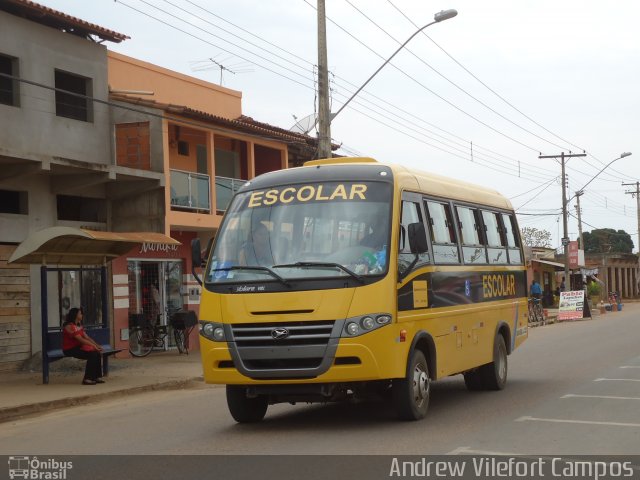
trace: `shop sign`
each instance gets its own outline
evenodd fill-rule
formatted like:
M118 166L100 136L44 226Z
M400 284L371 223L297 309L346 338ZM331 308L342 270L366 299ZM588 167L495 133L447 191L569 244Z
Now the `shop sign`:
M584 297L584 291L569 291L567 292L560 292L559 310L558 315L558 320L570 320L583 318L583 311L585 298Z
M179 247L179 245L165 244L160 244L146 243L146 242L141 245L139 252L140 254L151 253L163 253L172 256L177 256Z

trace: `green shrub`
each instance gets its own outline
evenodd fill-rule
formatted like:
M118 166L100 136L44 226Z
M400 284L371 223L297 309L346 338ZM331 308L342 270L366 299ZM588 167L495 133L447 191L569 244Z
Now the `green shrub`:
M599 296L601 292L601 286L599 283L595 282L589 282L587 286L587 292L590 297L595 296Z

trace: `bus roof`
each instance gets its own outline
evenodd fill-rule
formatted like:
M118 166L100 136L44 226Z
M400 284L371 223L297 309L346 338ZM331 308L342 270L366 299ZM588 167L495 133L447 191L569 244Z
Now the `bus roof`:
M498 191L455 179L395 164L382 164L371 158L365 157L344 157L310 161L305 163L303 168L322 165L343 165L374 164L385 165L391 169L400 190L417 191L428 195L466 202L480 204L508 210L513 210L511 202Z

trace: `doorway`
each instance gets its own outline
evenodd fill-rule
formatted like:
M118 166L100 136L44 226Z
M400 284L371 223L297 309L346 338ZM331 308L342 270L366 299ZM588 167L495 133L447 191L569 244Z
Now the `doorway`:
M182 283L182 262L178 260L165 261L129 260L128 265L129 305L129 315L141 315L152 324L168 326L172 315L183 308L181 291ZM175 347L173 335L166 335L164 349Z

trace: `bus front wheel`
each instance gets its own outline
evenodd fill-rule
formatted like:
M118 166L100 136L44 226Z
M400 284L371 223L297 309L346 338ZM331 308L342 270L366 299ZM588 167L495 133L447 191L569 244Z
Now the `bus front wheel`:
M253 398L249 398L246 393L246 388L241 386L227 385L226 390L227 404L232 417L239 423L253 423L261 421L265 416L268 406L268 398L265 396L260 396Z
M481 367L481 374L483 378L483 385L488 390L502 390L505 386L507 379L507 351L504 338L501 334L497 334L494 344L493 362L492 362Z
M427 412L430 394L430 382L428 366L425 356L420 350L414 350L411 356L409 368L406 377L402 379L394 379L392 384L393 402L399 418L403 420L418 420L424 418Z

